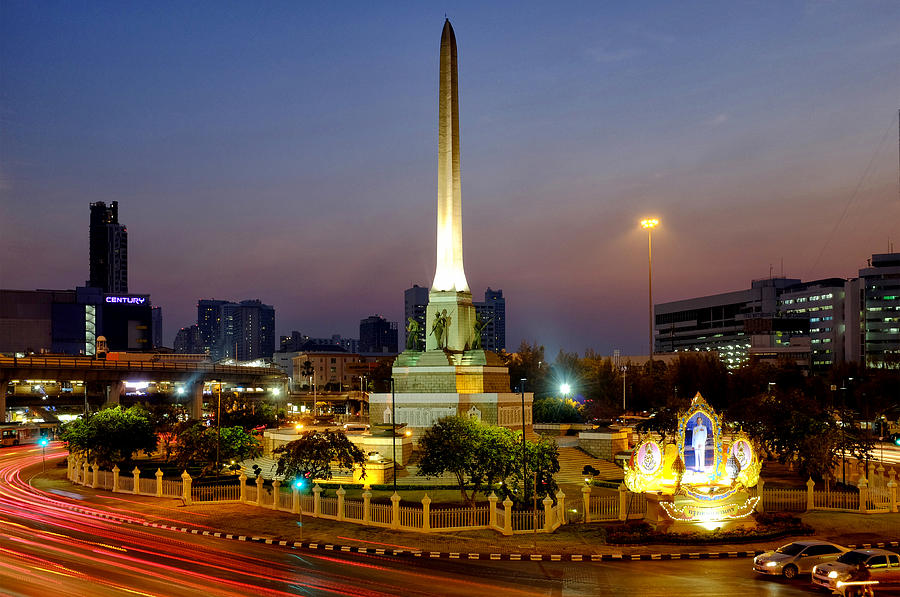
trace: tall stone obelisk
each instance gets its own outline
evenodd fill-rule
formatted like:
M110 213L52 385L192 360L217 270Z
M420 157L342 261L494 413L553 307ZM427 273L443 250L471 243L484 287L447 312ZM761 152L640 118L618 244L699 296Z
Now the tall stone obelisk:
M475 312L464 270L462 238L458 87L457 45L454 32L449 20L445 20L441 38L440 53L438 136L438 170L436 264L435 276L429 295L429 303L426 316L426 350L447 350L456 352L468 350L474 339Z
M532 393L518 394L511 392L508 369L494 352L471 348L475 337L475 311L464 271L461 219L459 116L457 73L457 52L455 36L449 21L445 21L440 45L437 222L437 254L435 276L430 292L426 316L426 344L424 352L420 347L407 349L397 356L392 366L393 392L369 394L370 423L380 427L391 425L393 417L411 431L413 441L441 418L455 415L475 417L489 424L531 431Z

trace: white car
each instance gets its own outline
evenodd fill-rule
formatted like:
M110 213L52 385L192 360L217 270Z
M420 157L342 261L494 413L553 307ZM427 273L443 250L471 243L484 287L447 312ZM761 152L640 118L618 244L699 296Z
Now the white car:
M868 571L871 582L876 580L878 584L894 587L900 582L900 556L896 553L882 549L856 549L847 552L841 556L834 562L818 565L813 569L812 582L817 586L829 589L841 595L845 595L848 587L847 582L853 582L851 579L861 563Z
M791 543L780 547L773 551L767 551L755 557L753 563L754 572L767 575L781 575L788 579L794 579L799 573L807 574L812 572L814 566L835 560L849 549L830 542L816 540L804 540Z

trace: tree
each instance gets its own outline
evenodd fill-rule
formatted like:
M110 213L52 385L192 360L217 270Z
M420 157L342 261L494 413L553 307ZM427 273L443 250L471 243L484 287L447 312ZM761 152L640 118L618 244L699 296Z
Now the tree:
M201 466L201 476L216 472L216 459L218 450L219 464L232 460L243 460L259 456L262 450L256 438L239 426L223 427L218 430L214 427L208 427L202 422L191 420L182 424L177 433L176 460L181 467Z
M134 455L139 452L151 453L156 449L158 440L149 416L145 410L137 406L124 409L120 406L99 411L88 419L78 419L63 425L59 438L68 443L71 451L85 452L87 458L101 466L106 467L129 462Z
M533 400L533 415L535 423L579 423L583 421L581 406L571 399L551 397L546 397Z
M522 449L521 434L502 427L490 426L468 417L453 416L441 419L422 436L419 445L422 455L419 465L420 473L429 476L440 476L449 472L456 477L462 500L468 504L473 504L478 493L487 495L493 491L499 491L502 496L510 495L520 501L527 501L522 498ZM558 449L552 440L542 440L536 443L526 441L526 457L530 476L538 472L538 490L544 494L555 491L556 485L552 476L559 470ZM534 481L530 478L528 483L530 492Z
M362 476L365 477L365 454L341 432L327 430L323 432L311 431L301 434L300 438L275 449L274 454L278 455L277 474L287 478L320 479L327 480L333 477L332 465L336 464L338 469L352 472L356 466L362 467Z
M515 448L515 463L512 468L512 476L506 480L505 485L507 489L506 494L521 507L527 506L533 503L535 497L540 500L547 496L556 501L555 495L559 487L553 476L560 470L558 455L558 446L553 438L543 437L536 442L526 441L526 447L527 479L523 482L521 438ZM520 439L522 434L516 434Z
M522 341L517 352L508 355L508 365L510 378L513 388L518 390L521 379L526 378L526 387L531 389L537 396L545 396L547 388L546 379L550 369L545 359L543 346Z
M220 426L225 427L239 426L246 430L253 429L260 426L273 427L278 423L280 413L277 408L268 403L255 401L237 393L222 397L221 419Z

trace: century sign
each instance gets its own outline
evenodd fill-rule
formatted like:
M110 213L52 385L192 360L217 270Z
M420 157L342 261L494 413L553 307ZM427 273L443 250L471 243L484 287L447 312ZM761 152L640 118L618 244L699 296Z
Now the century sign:
M113 296L105 296L105 303L122 304L135 304L140 305L146 302L146 297L135 297Z

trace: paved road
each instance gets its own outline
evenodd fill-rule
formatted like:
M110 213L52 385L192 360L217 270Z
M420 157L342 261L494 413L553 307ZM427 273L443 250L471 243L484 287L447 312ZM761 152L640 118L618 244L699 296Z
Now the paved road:
M67 505L77 502L77 492L67 496L37 491L26 482L41 469L41 450L26 446L0 450L0 595L37 597L46 595L89 596L150 595L157 596L328 595L377 596L479 595L518 596L544 595L725 596L746 595L781 596L817 594L808 584L758 578L750 571L749 560L597 563L457 561L383 557L302 550L189 535L134 524L120 524L70 510ZM63 452L56 448L47 450L55 462ZM103 512L81 503L87 512Z

